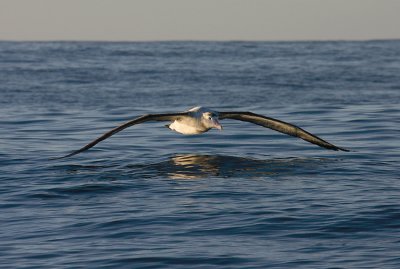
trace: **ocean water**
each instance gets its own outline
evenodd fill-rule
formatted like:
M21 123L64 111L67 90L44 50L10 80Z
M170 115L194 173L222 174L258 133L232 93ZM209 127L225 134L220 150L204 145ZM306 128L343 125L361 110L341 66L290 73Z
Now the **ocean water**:
M0 268L400 268L400 40L355 42L144 42L140 43L74 42L0 42ZM352 152L337 152L323 149L298 139L247 123L223 120L224 131L213 130L198 136L184 136L167 130L162 123L147 123L129 128L81 154L61 160L48 160L76 150L115 126L142 114L182 111L198 105L206 106L221 111L250 111L296 124L336 145L347 148Z

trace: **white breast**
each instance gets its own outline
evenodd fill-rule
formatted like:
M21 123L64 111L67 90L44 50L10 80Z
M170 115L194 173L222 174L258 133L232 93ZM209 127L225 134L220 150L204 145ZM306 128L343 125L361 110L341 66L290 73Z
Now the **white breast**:
M190 125L184 122L175 121L169 125L169 128L179 133L188 135L195 134L199 134L205 132L206 130L201 129L203 128L198 128L197 124L192 125L191 123Z

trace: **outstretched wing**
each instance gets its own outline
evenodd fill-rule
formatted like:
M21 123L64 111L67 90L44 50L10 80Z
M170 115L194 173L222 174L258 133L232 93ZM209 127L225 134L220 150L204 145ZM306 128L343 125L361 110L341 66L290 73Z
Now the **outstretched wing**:
M333 150L349 151L349 150L336 146L312 134L297 126L273 118L267 117L250 112L219 112L219 120L227 119L231 119L249 122L265 127L269 128L274 130L291 136L298 137L313 144L317 145L321 147Z
M107 132L101 136L78 150L74 151L67 155L62 157L54 158L55 159L60 159L70 157L74 155L78 154L91 148L100 142L121 131L131 126L135 125L149 121L172 121L178 119L182 117L188 116L188 112L181 113L159 114L150 114L144 115L129 121Z

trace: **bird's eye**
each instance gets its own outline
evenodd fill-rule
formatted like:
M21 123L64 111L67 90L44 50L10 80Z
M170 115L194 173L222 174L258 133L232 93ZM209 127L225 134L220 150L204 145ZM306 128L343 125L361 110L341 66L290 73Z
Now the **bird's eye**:
M213 118L210 116L207 118L210 120Z

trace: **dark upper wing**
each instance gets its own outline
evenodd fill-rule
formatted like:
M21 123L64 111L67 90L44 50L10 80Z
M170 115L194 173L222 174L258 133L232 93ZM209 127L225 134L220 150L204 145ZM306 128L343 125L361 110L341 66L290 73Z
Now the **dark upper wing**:
M219 112L219 119L232 119L249 122L265 127L275 130L282 133L297 137L309 142L328 149L334 150L349 151L349 150L336 146L308 132L299 127L273 118L267 117L250 112Z
M188 116L188 112L185 112L181 113L159 114L149 114L141 116L125 123L107 132L95 140L78 150L74 151L66 156L55 158L53 159L60 159L72 156L78 154L91 148L100 142L117 133L131 126L145 122L150 121L172 121L177 119L181 117Z

